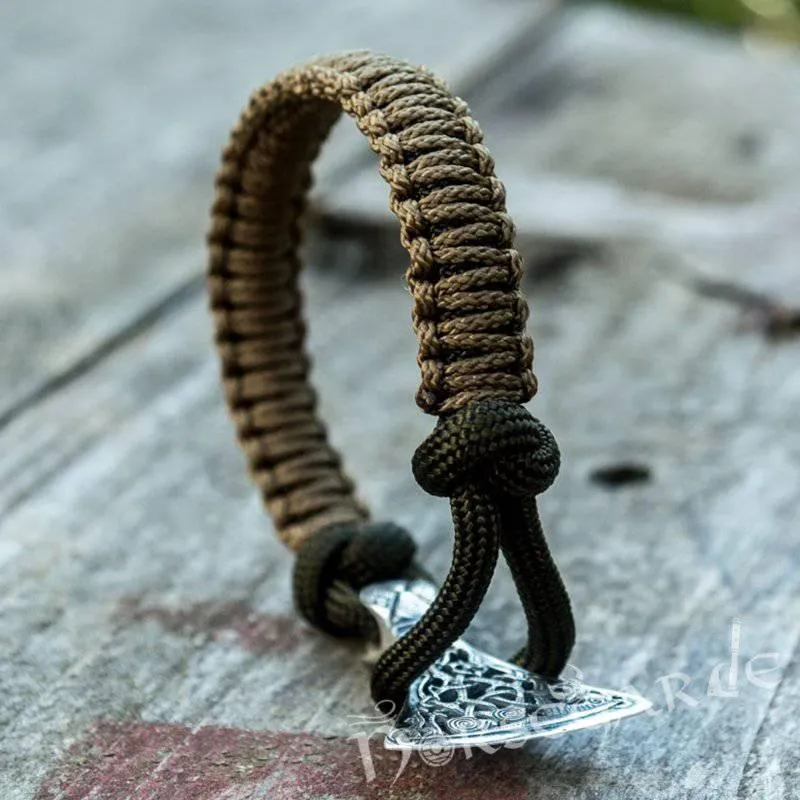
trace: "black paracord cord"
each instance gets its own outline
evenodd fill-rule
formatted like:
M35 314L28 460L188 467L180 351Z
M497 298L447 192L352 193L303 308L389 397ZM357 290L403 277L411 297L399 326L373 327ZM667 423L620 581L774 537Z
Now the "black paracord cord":
M418 448L413 460L414 475L422 487L432 495L449 496L454 527L454 547L451 568L435 601L413 629L384 653L375 665L371 686L375 702L389 700L399 709L413 680L430 665L464 632L478 609L491 580L501 546L510 567L528 622L528 641L513 659L522 667L552 679L563 670L574 643L575 631L568 595L547 547L537 509L536 495L546 490L554 480L559 466L559 452L551 433L523 407L503 401L478 401L439 419L432 435ZM331 527L318 539L314 536L299 552L293 581L297 606L310 622L333 634L375 637L375 624L355 593L368 583L409 576L413 571L413 541L400 527L387 524L366 524L350 527Z

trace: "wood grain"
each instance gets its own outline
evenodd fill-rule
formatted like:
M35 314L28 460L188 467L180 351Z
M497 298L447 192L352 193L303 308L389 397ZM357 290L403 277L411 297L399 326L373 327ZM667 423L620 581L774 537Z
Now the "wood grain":
M573 596L579 635L573 662L588 682L638 690L655 702L655 713L613 726L437 766L416 758L406 766L372 742L372 780L353 736L371 728L355 716L371 713L367 676L357 646L329 640L304 626L290 606L291 555L280 546L250 484L223 405L204 297L195 285L220 124L231 123L246 91L310 46L275 27L298 18L323 41L359 45L351 31L335 31L318 4L294 4L281 24L261 4L237 2L235 15L212 4L139 3L119 17L81 0L82 15L49 2L45 13L0 7L2 59L26 59L11 97L21 127L1 180L10 201L2 219L9 300L3 299L4 343L0 441L0 794L4 800L335 798L789 800L800 793L796 758L800 625L800 493L800 351L796 340L773 341L743 324L742 306L700 290L691 277L700 253L712 276L792 300L792 196L798 185L798 156L784 145L797 131L794 60L755 62L731 42L589 8L531 35L529 60L516 49L532 12L517 4L466 5L462 22L476 46L434 48L440 30L420 31L417 45L465 81L523 230L547 240L533 248L527 284L541 393L531 407L557 434L565 457L561 477L540 504L552 547ZM422 495L410 474L410 455L433 424L412 402L417 378L402 259L381 220L354 194L360 176L332 197L344 215L322 221L335 241L316 251L306 275L311 345L326 420L377 517L404 523L419 541L426 566L441 577L449 561L448 504ZM512 653L525 634L509 575L501 569L469 637L497 654ZM351 2L348 23L368 36L417 30L416 5L379 12ZM767 142L754 162L711 147L736 129ZM787 215L768 237L744 226L751 214L781 205ZM331 156L329 182L352 151L344 143ZM549 173L555 194L523 193ZM396 24L369 27L384 13L396 13Z
M658 713L608 731L588 732L531 747L517 757L532 797L735 797L747 763L742 797L764 797L761 759L766 741L782 737L788 716L771 711L782 694L747 682L743 664L758 654L779 652L781 675L799 640L797 542L789 534L796 519L800 440L791 425L800 390L797 349L734 333L736 313L674 285L607 264L587 264L531 295L543 388L535 408L560 438L565 457L563 476L543 504L552 544L573 594L580 634L574 662L591 681L635 687L656 702ZM124 346L119 353L3 431L0 452L17 454L9 473L22 476L30 442L63 444L59 465L27 492L22 487L0 530L7 587L3 600L3 756L7 798L26 798L51 768L52 757L99 719L134 719L349 736L353 714L369 712L366 674L354 649L329 642L293 620L288 588L290 558L275 541L248 483L222 407L203 304L194 301ZM334 434L377 514L407 524L421 542L428 566L441 575L449 550L446 504L422 497L409 474L408 459L431 422L411 409L415 379L407 304L395 278L340 285L317 274L309 281L318 379ZM475 640L501 653L513 651L524 630L508 575L499 579L480 618ZM729 660L732 619L742 619L739 696L709 698L706 686L716 666ZM596 468L631 461L647 466L652 480L612 491L591 479ZM792 758L768 748L767 765L785 780L792 773L774 758ZM692 681L670 710L668 686L681 687L680 672ZM266 632L268 647L248 644L247 629ZM131 780L152 780L129 765ZM378 781L357 796L373 797Z

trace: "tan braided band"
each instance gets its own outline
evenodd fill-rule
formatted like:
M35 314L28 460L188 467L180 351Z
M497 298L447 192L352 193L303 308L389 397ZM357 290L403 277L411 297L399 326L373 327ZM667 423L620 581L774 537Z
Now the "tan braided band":
M406 276L413 299L413 325L419 341L418 361L422 378L416 401L425 412L439 415L487 398L523 403L532 397L537 387L531 370L532 344L524 329L528 309L519 287L523 259L513 247L513 226L505 211L505 194L479 130L465 103L428 71L389 57L360 52L320 59L282 74L254 94L231 135L217 179L210 243L209 282L226 396L254 477L282 540L295 551L320 528L367 518L316 414L315 395L309 383L298 275L300 219L311 180L309 171L319 149L342 110L353 117L379 158L379 171L390 187L390 208L400 222L400 237L411 258ZM365 318L365 330L380 323Z
M401 709L410 686L465 630L485 595L501 550L508 562L528 623L528 640L514 660L536 674L554 677L563 669L574 641L574 625L568 595L545 542L535 498L553 483L561 460L553 435L521 405L535 393L531 341L525 334L527 308L519 288L523 260L513 246L513 227L505 211L505 192L466 106L429 72L384 56L356 53L319 60L281 75L253 96L224 152L213 209L209 282L227 399L252 470L282 540L297 552L293 573L294 604L308 621L331 634L377 638L376 620L360 602L358 592L371 583L422 576L412 537L392 523L371 523L325 434L310 384L298 282L300 221L315 156L342 109L352 116L380 159L380 173L390 185L390 207L400 222L401 241L411 256L406 278L413 298L413 325L419 341L418 361L422 377L416 403L438 419L434 430L413 455L412 466L416 481L430 494L449 497L454 531L451 567L435 599L418 623L379 657L370 679L373 698ZM365 330L379 321L364 319Z

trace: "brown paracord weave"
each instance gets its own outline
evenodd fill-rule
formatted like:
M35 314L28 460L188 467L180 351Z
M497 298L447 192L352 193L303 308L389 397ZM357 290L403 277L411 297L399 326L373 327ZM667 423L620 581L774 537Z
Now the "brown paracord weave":
M390 186L390 207L400 222L401 240L411 258L406 277L413 299L413 325L419 341L418 361L422 377L416 401L423 410L440 417L435 431L414 455L414 476L428 492L450 497L455 529L453 565L435 602L417 626L384 654L373 673L373 697L401 703L408 685L462 633L484 596L501 547L509 562L528 618L529 642L517 658L523 666L556 676L566 662L575 636L569 602L538 522L535 495L549 486L558 470L558 450L549 432L520 405L535 395L531 341L524 331L528 308L519 288L523 260L513 246L513 226L505 211L505 192L469 108L430 72L389 57L360 52L320 59L282 74L253 95L223 152L210 235L209 283L226 396L253 473L281 539L298 554L294 578L295 599L304 616L330 633L374 636L376 624L357 600L356 590L373 581L419 574L410 537L396 525L371 523L317 416L315 394L310 383L298 281L300 224L314 159L342 109L354 118L380 160L380 173Z

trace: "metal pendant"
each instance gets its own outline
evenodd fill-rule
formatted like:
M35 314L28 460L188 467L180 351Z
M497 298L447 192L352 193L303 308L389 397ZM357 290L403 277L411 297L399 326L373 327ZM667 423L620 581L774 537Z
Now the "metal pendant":
M604 724L644 712L653 705L645 698L632 694L589 686L579 681L562 678L552 681L483 652L459 639L429 668L412 683L406 700L385 740L386 749L414 750L512 744L535 738L548 737ZM381 631L381 642L375 656L409 631L425 612L436 595L436 588L430 582L397 580L368 585L360 593L360 598L376 617Z

